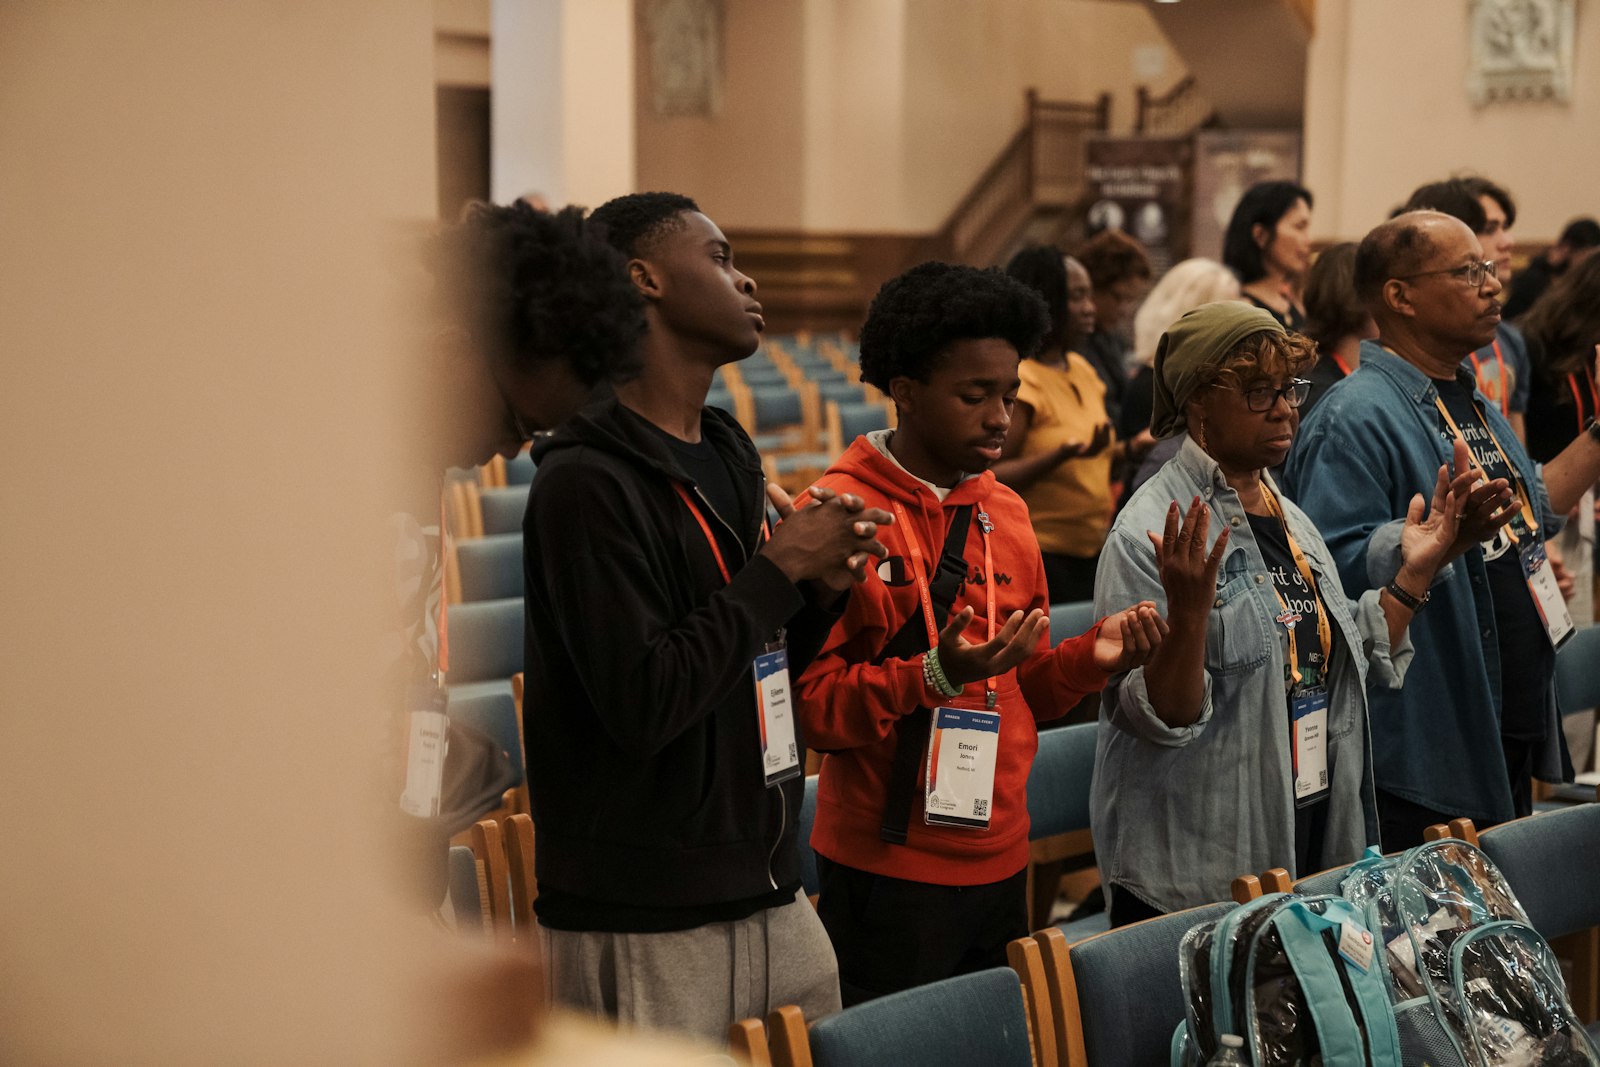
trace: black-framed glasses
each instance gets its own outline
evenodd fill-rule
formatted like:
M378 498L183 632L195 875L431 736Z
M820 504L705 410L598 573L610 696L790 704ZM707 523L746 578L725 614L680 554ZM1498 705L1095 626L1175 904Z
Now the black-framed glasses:
M1284 399L1292 409L1298 409L1308 397L1312 384L1309 380L1296 378L1291 380L1281 387L1263 384L1244 389L1222 383L1214 383L1217 387L1233 389L1242 392L1249 410L1258 413L1265 413L1273 408L1280 397Z
M1457 267L1419 272L1403 276L1397 276L1396 280L1407 281L1426 276L1437 275L1446 275L1463 280L1472 288L1480 288L1486 276L1497 277L1497 266L1493 260L1474 261Z

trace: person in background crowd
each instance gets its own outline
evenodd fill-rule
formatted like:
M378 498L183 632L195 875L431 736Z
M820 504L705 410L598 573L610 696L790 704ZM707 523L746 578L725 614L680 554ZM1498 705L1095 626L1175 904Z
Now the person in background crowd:
M1532 364L1532 384L1528 413L1528 452L1536 461L1547 464L1572 444L1600 409L1600 256L1587 256L1565 271L1533 307L1522 323ZM1567 602L1575 623L1582 625L1595 622L1594 586L1596 490L1591 486L1551 545L1552 560L1560 556L1573 585ZM1566 716L1563 723L1576 768L1587 769L1594 758L1595 725L1593 713Z
M1511 282L1511 259L1514 242L1509 233L1516 216L1515 204L1505 190L1483 178L1455 178L1418 187L1407 201L1406 210L1434 210L1448 214L1467 224L1480 239L1483 259L1494 264L1494 273L1502 289ZM1478 390L1506 416L1519 440L1526 441L1526 413L1531 375L1526 344L1520 331L1502 318L1490 343L1464 357L1463 364L1473 373Z
M1128 360L1131 349L1126 333L1131 315L1151 277L1150 261L1139 242L1118 230L1106 230L1089 239L1078 251L1076 259L1083 264L1090 277L1095 308L1094 329L1077 350L1094 366L1106 386L1106 409L1114 426L1119 418L1128 379Z
M434 736L444 715L448 659L440 637L446 539L441 520L444 469L476 466L499 454L511 457L537 432L554 428L575 412L601 383L624 380L639 370L637 342L644 329L643 301L624 278L623 261L574 207L553 215L521 204L505 207L476 202L430 243L428 265L434 274L433 342L413 399L411 478L405 508L391 517L398 626L392 651L397 766L402 737L412 736L404 787L395 768L410 873L420 872L419 901L435 909L443 899L448 839L500 804L501 793L517 779L509 756L481 732L462 722L450 723L441 781L433 781L420 760L426 735Z
M1414 611L1395 591L1370 589L1353 604L1346 600L1331 556L1316 527L1277 487L1268 471L1288 455L1309 384L1296 375L1316 358L1309 339L1288 332L1268 311L1236 302L1219 302L1187 312L1163 337L1156 358L1155 433L1184 440L1178 455L1130 500L1108 540L1096 607L1149 598L1164 603L1172 630L1147 664L1114 677L1104 693L1091 808L1094 834L1114 926L1224 898L1237 872L1283 867L1297 877L1356 859L1377 838L1365 686L1399 687L1413 652L1406 632ZM1418 494L1409 501L1400 542L1399 588L1425 592L1454 535L1470 471L1456 490L1442 466L1431 484L1431 506Z
M1373 314L1381 336L1363 346L1359 368L1310 413L1286 465L1286 486L1325 536L1347 593L1395 586L1398 547L1409 501L1454 450L1459 460L1466 448L1479 483L1466 501L1460 532L1432 589L1399 586L1401 599L1423 609L1411 629L1417 652L1404 689L1370 692L1382 844L1389 851L1420 843L1426 826L1461 815L1488 826L1531 811L1531 779L1570 780L1571 772L1557 717L1553 683L1555 648L1571 628L1543 543L1600 473L1600 432L1593 423L1572 445L1538 469L1496 406L1482 403L1459 353L1480 348L1496 331L1500 285L1475 233L1462 221L1438 212L1408 212L1372 230L1357 247L1356 288Z
M729 241L689 197L647 192L613 199L590 216L626 260L625 275L645 303L640 373L534 449L539 464L524 521L526 609L524 720L540 885L535 907L554 1000L634 1025L720 1037L734 1020L793 1003L810 1017L839 1008L836 963L825 933L801 890L796 833L803 791L804 745L790 712L787 672L799 673L819 648L869 559L886 553L875 532L893 516L864 508L860 500L823 494L766 534L764 481L757 451L731 416L703 405L716 368L754 353L765 325L754 282L735 267Z
M1600 222L1586 216L1569 222L1554 245L1532 259L1526 268L1518 272L1511 287L1511 295L1505 303L1503 315L1515 321L1529 310L1555 279L1593 253L1600 244Z
M961 973L1005 964L1007 942L1026 934L1027 778L1037 746L1036 721L1057 717L1104 684L1107 674L1143 663L1166 629L1153 605L1130 600L1086 634L1049 647L1045 577L1025 504L986 469L998 460L1018 389L1019 356L1032 355L1049 325L1045 304L1030 288L998 271L927 262L884 284L873 301L861 335L862 377L894 398L898 427L857 438L819 484L895 512L891 556L857 592L820 653L800 679L798 707L808 738L824 752L813 841L821 879L820 914L838 952L843 999L847 1005Z
M1137 312L1134 323L1135 359L1139 367L1130 384L1119 433L1147 438L1153 442L1124 488L1122 503L1130 499L1134 491L1176 454L1183 440L1180 434L1156 442L1150 430L1154 385L1153 363L1159 342L1164 332L1185 313L1207 303L1242 299L1238 277L1221 263L1205 258L1192 258L1175 265L1157 283Z
M1071 347L1092 332L1095 313L1088 274L1080 264L1051 247L1034 247L1017 252L1006 268L1008 274L1039 294L1048 308L1050 327L1034 355L1021 361L1019 372L1021 382L1001 458L993 467L995 477L1023 497L1042 553L1050 604L1092 600L1096 562L1109 525L1112 465L1119 452L1105 406L1105 385L1092 366Z
M1238 275L1245 299L1271 313L1287 329L1298 332L1304 320L1304 310L1294 290L1310 263L1310 230L1312 194L1294 182L1278 180L1258 183L1246 191L1234 211L1224 235L1223 262Z
M1330 246L1319 254L1307 274L1304 289L1306 317L1302 332L1316 344L1318 360L1305 374L1312 384L1311 392L1301 410L1302 420L1333 385L1347 377L1359 364L1361 342L1377 337L1377 328L1369 311L1356 292L1354 284L1354 265L1357 246L1353 241Z

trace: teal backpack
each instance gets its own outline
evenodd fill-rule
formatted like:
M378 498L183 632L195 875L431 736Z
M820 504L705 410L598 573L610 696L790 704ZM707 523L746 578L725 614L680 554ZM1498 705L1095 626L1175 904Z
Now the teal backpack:
M1264 895L1186 933L1180 947L1180 969L1187 1004L1186 1019L1175 1031L1171 1051L1171 1067L1197 1067L1216 1055L1222 1034L1241 1035L1249 1062L1260 1067L1319 1064L1323 1067L1401 1067L1403 1061L1388 991L1375 953L1375 941L1360 910L1342 897L1281 894Z

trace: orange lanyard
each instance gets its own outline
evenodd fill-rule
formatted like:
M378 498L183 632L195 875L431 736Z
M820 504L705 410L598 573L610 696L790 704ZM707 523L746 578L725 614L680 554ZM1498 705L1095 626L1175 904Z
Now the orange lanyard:
M727 566L718 542L705 516L690 494L681 483L674 481L672 486L696 520L710 548L718 568L726 584L731 582L731 574ZM770 530L767 520L763 518L762 526L763 540L770 539Z
M1578 385L1579 372L1574 372L1568 376L1568 383L1574 397L1579 434L1583 433L1587 425L1584 415L1584 409L1581 395ZM1583 374L1587 381L1588 389L1592 403L1592 414L1600 417L1600 388L1597 384L1592 372L1587 368L1583 368Z
M1499 405L1503 416L1509 418L1509 395L1511 391L1511 384L1507 379L1506 367L1502 352L1497 338L1491 342L1498 367L1499 379ZM1475 378L1481 383L1480 362L1477 356L1475 352L1470 356L1473 365Z
M1539 525L1534 515L1530 499L1515 466L1511 462L1482 412L1478 409L1475 401L1470 401L1478 414L1489 437L1505 463L1521 505L1521 512L1530 532L1538 532ZM1436 394L1435 401L1436 407L1457 439L1464 441L1464 436L1441 399ZM1469 446L1468 451L1473 465L1487 482L1488 476L1478 463ZM1504 528L1513 545L1520 543L1513 528L1509 524Z
M1334 363L1340 370L1344 377L1348 377L1353 371L1337 352L1330 351L1329 356Z
M1312 592L1315 606L1317 627L1323 657L1321 669L1325 678L1331 663L1331 628L1314 575L1303 552L1290 531L1282 509L1273 492L1263 483L1263 497L1268 509L1279 521L1296 567ZM1298 664L1296 625L1286 624L1288 636L1290 672L1292 681L1298 685L1303 678ZM1289 606L1274 582L1274 591L1286 613Z
M912 568L930 641L930 650L938 645L939 629L934 616L934 607L925 567L925 557L904 508L899 501L892 501L897 528L901 531L912 561ZM996 598L989 533L990 527L987 515L981 511L976 513L984 555L984 570L987 612L987 637L992 642L996 632ZM992 709L997 704L995 678L985 678L986 706Z

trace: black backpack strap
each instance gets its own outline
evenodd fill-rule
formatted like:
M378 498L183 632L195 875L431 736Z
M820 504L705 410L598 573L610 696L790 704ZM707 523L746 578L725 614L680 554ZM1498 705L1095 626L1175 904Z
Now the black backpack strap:
M911 812L916 804L916 788L921 762L928 744L932 715L930 708L919 707L898 722L895 729L896 746L880 828L880 839L891 844L905 844ZM954 510L937 568L930 583L930 596L934 609L933 629L942 629L968 572L964 551L974 509L971 504ZM878 664L889 658L907 658L927 651L927 624L920 606L885 646L873 663Z

